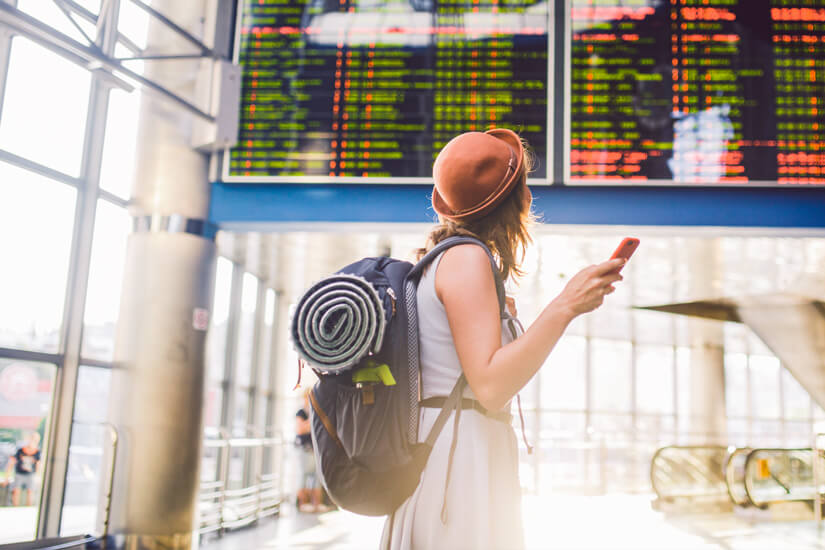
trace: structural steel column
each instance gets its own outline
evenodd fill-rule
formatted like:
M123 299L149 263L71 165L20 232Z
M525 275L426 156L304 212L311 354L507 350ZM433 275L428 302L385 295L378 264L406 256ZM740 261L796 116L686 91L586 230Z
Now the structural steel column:
M111 516L107 527L101 514L100 531L107 530L115 547L133 549L168 549L189 548L194 544L203 419L202 414L205 378L205 333L199 309L208 310L212 302L216 249L213 240L188 230L207 218L209 199L208 158L190 147L193 117L171 103L146 96L142 100L135 180L131 205L136 230L130 235L117 331L109 417L120 435L116 461ZM147 76L165 83L175 93L194 98L200 61L147 63ZM193 34L200 35L206 15L205 1L154 0L153 7ZM149 28L148 50L168 51L174 47L172 34L153 21Z

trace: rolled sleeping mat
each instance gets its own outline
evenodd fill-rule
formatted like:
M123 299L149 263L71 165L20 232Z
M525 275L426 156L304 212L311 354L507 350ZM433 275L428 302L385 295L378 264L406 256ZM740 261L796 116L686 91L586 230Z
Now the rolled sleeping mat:
M301 358L317 370L329 373L341 373L351 368L370 352L376 352L381 348L386 322L381 301L376 289L366 279L346 274L336 274L321 280L308 289L299 300L292 318L291 335L295 349Z

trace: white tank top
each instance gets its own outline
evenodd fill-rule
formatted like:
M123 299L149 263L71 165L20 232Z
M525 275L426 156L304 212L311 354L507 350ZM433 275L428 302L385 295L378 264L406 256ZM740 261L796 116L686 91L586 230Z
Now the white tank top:
M435 258L420 280L417 292L417 307L419 327L420 365L422 381L421 394L422 399L437 396L447 396L452 390L462 371L444 306L438 298L435 288L435 275L445 250ZM509 328L503 319L502 324L502 346L512 341ZM468 385L464 392L465 397L476 399Z

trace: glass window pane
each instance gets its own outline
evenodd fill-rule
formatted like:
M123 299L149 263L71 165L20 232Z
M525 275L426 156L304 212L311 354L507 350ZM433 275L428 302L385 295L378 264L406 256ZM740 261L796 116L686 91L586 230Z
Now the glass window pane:
M788 447L810 447L812 439L813 429L812 425L810 421L787 421L784 426L785 436L783 446Z
M227 328L230 306L233 263L224 257L218 257L217 264L215 286L209 332L207 336L207 357L206 357L208 376L210 380L223 381L225 374L225 358L227 334Z
M111 369L85 366L80 366L76 391L74 415L68 461L64 504L62 513L60 534L64 536L95 532L97 511L102 485L109 481L110 456L111 436L109 429L101 424L107 420L107 407L111 377Z
M147 37L147 33L150 17L148 13L141 9L131 2L120 2L118 26L118 31L142 49L146 47Z
M620 437L627 434L632 431L632 417L630 413L592 414L590 418L591 424L589 427L598 434L608 435L611 437Z
M540 439L547 439L553 437L570 438L577 439L583 437L586 432L586 417L584 412L545 412L540 415L541 430Z
M723 325L724 348L726 352L745 353L747 350L747 327L740 323L725 322Z
M75 0L75 2L95 14L99 12L101 0Z
M58 350L71 247L76 193L74 188L0 162L0 253L4 266L0 273L0 346L54 352Z
M225 376L225 359L227 339L227 329L230 307L233 265L231 261L223 257L218 257L216 271L215 286L209 332L207 338L207 357L206 357L208 376L210 380L221 381Z
M46 460L47 422L50 412L56 366L49 364L0 358L0 479L3 483L0 487L0 544L34 539L42 484L41 473ZM8 506L20 506L12 517L2 512L2 508Z
M638 310L632 311L634 322L633 329L637 343L660 345L668 345L674 343L674 330L673 326L674 316L669 314L658 312Z
M727 353L724 355L725 377L726 405L726 410L729 417L748 417L747 363L747 356L742 353Z
M225 373L225 362L227 338L227 329L230 307L233 263L224 257L218 256L216 266L216 275L211 315L206 347L206 363L207 375L206 394L204 407L205 425L212 427L221 427L221 410L224 397L223 384Z
M755 444L754 443L749 432L749 421L743 418L729 418L727 424L728 433L727 434L727 439L729 444L737 446L747 446Z
M100 187L124 199L130 198L132 186L135 174L135 157L137 148L138 128L138 119L142 95L138 92L129 93L121 89L115 89L110 92L100 179Z
M273 327L275 312L275 302L276 298L275 291L271 289L266 289L265 300L264 324L261 334L261 357L259 363L258 381L257 383L259 393L263 394L269 391L271 373L273 366L273 333Z
M658 414L646 414L642 413L637 415L636 420L636 431L642 439L651 440L655 441L664 438L672 440L672 436L675 432L675 419L672 415Z
M690 363L691 359L691 350L687 347L678 347L676 351L677 393L677 406L678 424L677 428L680 433L688 433L691 429L691 367Z
M783 446L782 427L780 420L754 420L751 425L752 429L751 437L752 441L751 446L758 447L779 447Z
M751 381L753 416L759 418L779 418L781 413L779 403L779 374L780 364L777 358L766 355L751 355L749 361Z
M125 209L102 199L98 201L93 240L88 289L84 319L83 344L83 357L110 361L113 357L114 347L115 326L119 313L119 305L124 273L127 242L131 227L130 217Z
M584 410L586 406L586 349L587 341L584 337L570 336L564 336L556 345L545 364L539 372L539 377L541 389L541 409L546 410Z
M223 390L221 384L209 381L207 386L204 407L204 425L207 427L217 428L221 426L221 421L220 417L223 397Z
M590 334L600 338L620 340L631 340L631 312L628 308L610 307L602 307L589 314Z
M637 407L639 411L655 413L670 414L674 412L673 393L674 374L673 351L671 347L657 346L645 346L639 345L636 349L636 381Z
M247 431L248 424L247 419L247 414L249 402L249 397L246 390L238 390L235 395L235 409L233 417L233 435L242 436L250 435Z
M267 395L258 392L256 399L255 427L259 434L268 434L270 431L269 418L267 417L268 399Z
M64 13L58 6L56 2L39 0L17 0L17 7L21 10L63 33L84 44L90 43L75 27ZM87 35L94 40L96 36L95 26L90 22L80 17L74 16L74 20L78 23ZM96 13L99 9L99 0L96 7L94 0L81 0L80 4Z
M243 277L241 307L237 346L236 365L235 369L237 388L250 385L250 375L252 364L256 304L257 302L258 279L250 273L244 273Z
M84 138L91 73L25 38L15 37L12 43L0 129L0 148L73 176L79 176Z
M592 404L593 409L597 411L629 411L632 405L631 400L631 346L629 342L597 339L591 340Z

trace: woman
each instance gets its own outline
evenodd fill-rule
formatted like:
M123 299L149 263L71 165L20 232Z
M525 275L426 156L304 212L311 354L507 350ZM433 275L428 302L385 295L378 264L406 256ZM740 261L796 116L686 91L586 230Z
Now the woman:
M494 278L486 252L479 246L469 244L452 247L435 259L419 282L417 297L423 399L448 395L463 371L469 385L463 397L477 402L460 414L457 433L453 434L451 418L437 439L416 491L386 522L381 547L396 549L515 549L523 547L517 443L508 415L511 398L535 375L573 318L601 306L605 295L612 293L624 260L612 260L584 269L570 280L560 295L547 305L527 331L516 340L511 336L507 320L501 320ZM519 136L508 129L493 130L465 133L451 140L440 152L433 167L434 187L432 202L441 222L429 235L427 250L452 235L474 235L487 244L496 258L504 281L522 276L520 262L531 239L528 232L532 196L526 184L530 165ZM440 410L424 406L421 410L420 440L424 440ZM453 464L447 477L448 460L455 435ZM509 301L510 314L515 314L513 303Z

